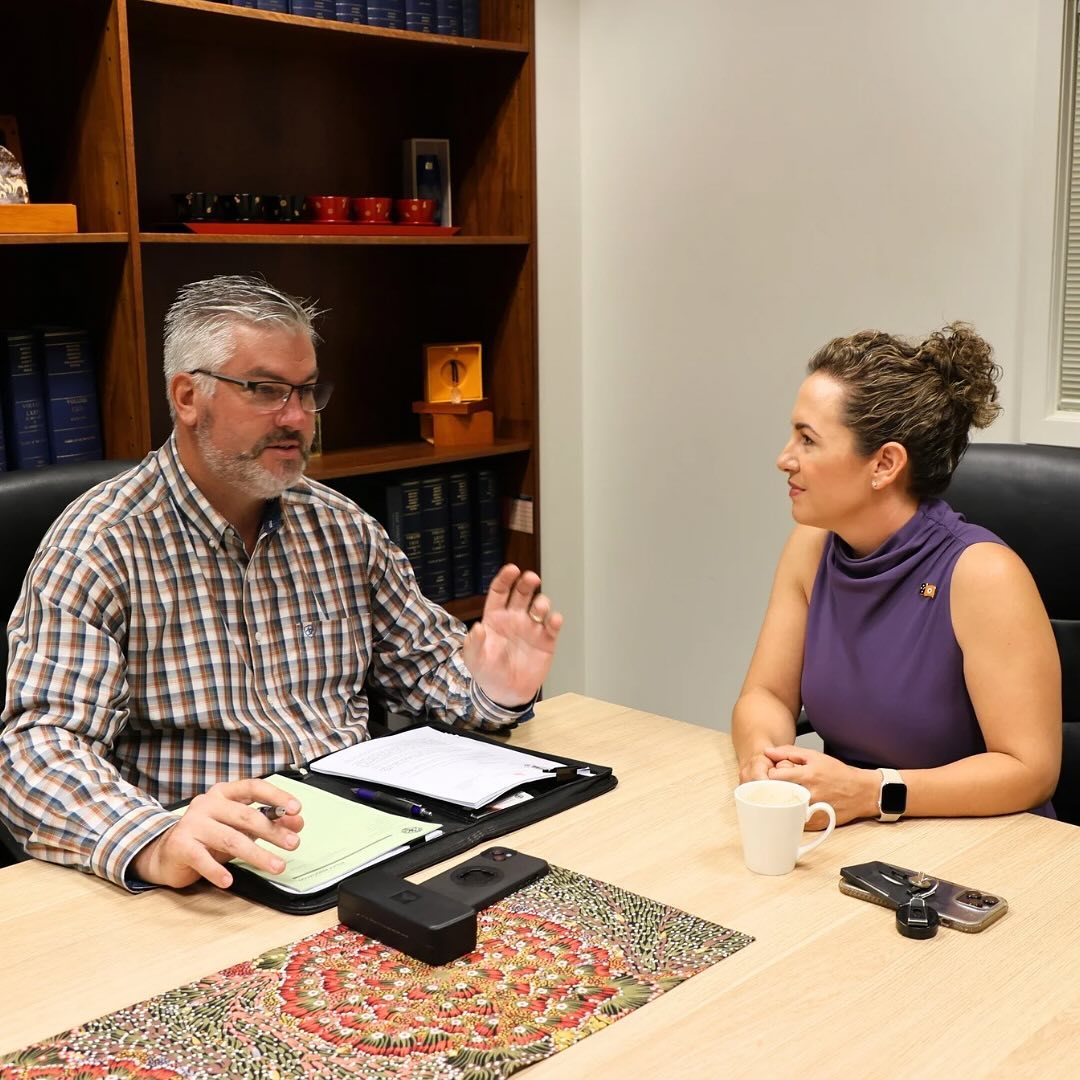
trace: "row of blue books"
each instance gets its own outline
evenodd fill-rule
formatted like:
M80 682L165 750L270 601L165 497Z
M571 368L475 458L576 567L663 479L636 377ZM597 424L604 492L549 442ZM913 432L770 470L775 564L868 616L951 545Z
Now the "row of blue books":
M383 28L456 36L479 37L479 0L232 0L230 5L305 17L368 25ZM228 5L230 0L220 0Z
M484 594L503 562L503 539L498 477L495 469L458 467L451 471L407 477L386 487L386 508L383 523L389 535L410 560L424 595L438 603Z
M101 459L103 452L95 373L86 330L46 327L22 331L0 331L0 471L34 468L52 464Z

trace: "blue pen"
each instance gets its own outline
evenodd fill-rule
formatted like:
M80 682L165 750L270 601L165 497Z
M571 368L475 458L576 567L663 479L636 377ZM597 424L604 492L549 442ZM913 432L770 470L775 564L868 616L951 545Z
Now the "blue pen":
M432 812L421 805L406 799L360 787L351 789L358 800L398 813L420 818L429 819L433 817Z

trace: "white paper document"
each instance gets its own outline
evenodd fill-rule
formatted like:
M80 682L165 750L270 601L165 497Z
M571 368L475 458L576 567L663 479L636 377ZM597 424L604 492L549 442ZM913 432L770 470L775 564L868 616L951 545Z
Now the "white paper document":
M357 744L311 763L310 768L316 772L383 785L471 809L483 807L508 791L540 779L554 777L556 768L565 768L563 763L505 747L492 745L450 733L421 727Z

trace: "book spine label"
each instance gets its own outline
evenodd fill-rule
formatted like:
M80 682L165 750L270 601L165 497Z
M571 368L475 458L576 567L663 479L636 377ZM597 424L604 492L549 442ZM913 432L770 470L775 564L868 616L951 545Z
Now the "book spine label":
M431 600L440 603L452 599L452 587L449 539L449 507L447 497L447 481L445 474L422 478L421 485L423 574L421 579L423 592Z
M335 12L337 21L358 24L367 24L367 4L362 0L335 0Z
M289 10L292 15L327 20L336 20L335 0L289 0Z
M4 346L2 356L2 392L7 412L6 420L9 463L12 468L19 469L38 467L49 464L49 443L42 376L32 334L28 333L6 334L0 341Z
M435 0L404 0L405 29L413 32L434 33L436 29L436 19Z
M476 490L474 519L476 560L475 565L475 584L478 593L486 593L491 581L502 565L503 557L503 541L500 508L498 475L493 469L478 469L474 476Z
M376 27L392 29L405 29L405 0L368 0L367 9L368 25Z
M455 600L475 595L475 555L473 542L472 509L470 494L471 488L469 472L452 473L448 478L449 492L450 547L452 575L452 590Z
M423 562L421 498L420 484L418 480L406 480L401 483L401 511L400 540L395 539L411 564L415 575L422 586Z
M461 36L462 32L462 0L436 0L436 23L437 33L442 35Z
M50 461L56 464L102 458L101 431L95 378L86 332L47 332L40 338L46 412L50 449Z

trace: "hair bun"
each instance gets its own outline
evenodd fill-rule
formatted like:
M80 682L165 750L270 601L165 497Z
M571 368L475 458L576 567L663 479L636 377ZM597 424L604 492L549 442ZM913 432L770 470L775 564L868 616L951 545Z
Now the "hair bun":
M954 322L929 335L919 348L919 358L936 368L951 402L970 416L970 424L981 429L990 425L1001 412L996 384L1002 373L1000 366L994 363L992 347L968 323Z

